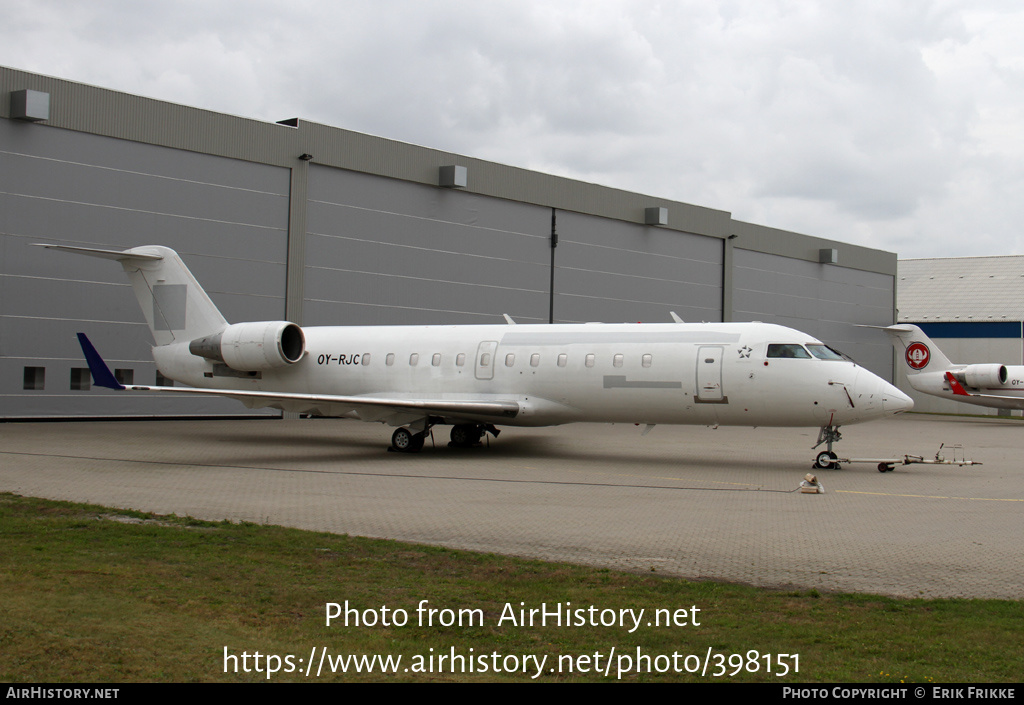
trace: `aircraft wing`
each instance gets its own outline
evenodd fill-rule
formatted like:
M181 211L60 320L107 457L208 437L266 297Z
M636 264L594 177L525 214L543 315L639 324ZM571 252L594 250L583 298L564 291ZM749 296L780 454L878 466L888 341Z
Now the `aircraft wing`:
M301 413L313 413L329 416L340 416L352 413L357 414L361 420L386 422L397 416L406 417L410 414L415 418L431 415L463 418L470 420L486 417L493 422L505 418L515 418L521 409L517 402L495 401L473 401L421 399L414 400L384 397L347 396L182 387L173 387L134 385L125 385L120 388L130 391L142 391L190 394L209 394L231 398L239 401L252 409L268 406Z
M400 425L430 415L469 420L486 420L492 423L516 417L522 408L514 401L488 400L406 399L394 397L350 396L242 390L136 385L121 385L84 333L77 334L96 386L131 391L163 392L185 394L210 394L238 400L250 408L270 407L300 413L313 413L328 416L341 416L355 413L363 421L379 421L395 425Z
M963 396L977 399L986 400L997 401L1006 408L1024 409L1024 398L1000 395L984 394L968 392L956 379L952 373L947 371L945 375L946 379L949 384L951 389L956 396Z

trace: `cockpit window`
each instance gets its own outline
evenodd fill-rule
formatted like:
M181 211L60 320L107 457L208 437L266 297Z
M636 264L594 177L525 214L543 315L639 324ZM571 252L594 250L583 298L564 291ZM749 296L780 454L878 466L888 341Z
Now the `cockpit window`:
M807 348L815 358L826 360L835 360L840 361L848 359L846 356L834 349L824 344L807 344Z
M810 359L811 355L799 344L768 344L767 358L793 358Z

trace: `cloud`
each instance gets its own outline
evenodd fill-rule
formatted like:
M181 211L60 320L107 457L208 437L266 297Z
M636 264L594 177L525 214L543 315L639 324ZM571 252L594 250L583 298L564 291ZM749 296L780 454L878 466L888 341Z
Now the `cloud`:
M864 0L846 3L607 0L560 2L357 0L345 3L252 1L149 3L115 0L81 3L40 0L8 3L7 21L0 29L0 64L268 121L294 117L730 211L740 219L919 256L1023 252L1017 226L1024 207L1024 134L1024 51L1020 47L1024 10L1000 1L922 0L898 3Z

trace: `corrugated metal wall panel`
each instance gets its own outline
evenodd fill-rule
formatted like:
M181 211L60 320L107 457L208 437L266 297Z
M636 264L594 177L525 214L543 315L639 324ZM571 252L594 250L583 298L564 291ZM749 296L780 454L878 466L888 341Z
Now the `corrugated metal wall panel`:
M503 312L525 322L547 322L548 303L550 210L535 206L326 167L314 167L310 172L304 306L306 324L328 324L499 323Z
M177 250L229 321L283 319L288 207L288 171L280 168L84 133L0 119L0 409L0 416L238 414L245 410L232 401L120 395L118 405L104 395L70 390L70 370L86 366L74 334L84 330L114 366L133 369L138 383L156 382L151 352L152 339L121 267L113 262L31 247L36 242L120 248L159 243ZM44 390L23 390L24 367L46 367Z
M554 316L557 321L668 322L672 310L688 321L718 321L722 319L722 240L568 212L559 212L557 223L559 242L556 252Z
M808 262L765 253L747 251L737 248L734 254L734 321L756 320L788 326L803 331L844 352L872 371L888 379L893 379L892 346L885 336L874 330L859 328L854 324L883 326L892 324L895 276Z

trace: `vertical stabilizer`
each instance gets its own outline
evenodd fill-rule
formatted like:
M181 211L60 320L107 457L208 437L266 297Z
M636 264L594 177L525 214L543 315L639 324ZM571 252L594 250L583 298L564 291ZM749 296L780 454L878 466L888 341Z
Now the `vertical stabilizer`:
M196 280L175 251L161 246L142 246L123 251L55 245L42 245L48 248L119 261L127 274L157 346L162 346L177 342L189 342L195 339L221 332L228 324L212 301Z
M897 350L902 352L902 365L908 377L927 372L943 371L956 367L942 352L938 347L918 326L909 324L900 324L887 327L883 329L898 343Z

